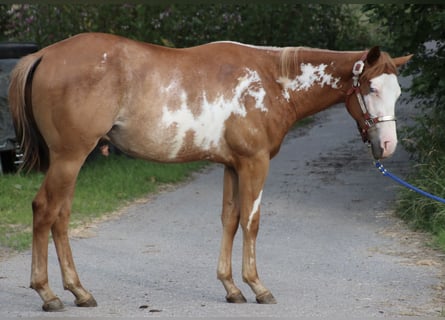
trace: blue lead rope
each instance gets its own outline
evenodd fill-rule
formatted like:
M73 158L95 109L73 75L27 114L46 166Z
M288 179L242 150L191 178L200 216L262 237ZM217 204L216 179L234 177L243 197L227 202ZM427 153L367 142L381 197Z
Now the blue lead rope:
M398 183L418 193L437 201L442 202L440 203L445 203L445 199L431 194L416 187L410 184L398 177L386 170L383 166L379 161L375 161L375 167L385 176L389 177Z

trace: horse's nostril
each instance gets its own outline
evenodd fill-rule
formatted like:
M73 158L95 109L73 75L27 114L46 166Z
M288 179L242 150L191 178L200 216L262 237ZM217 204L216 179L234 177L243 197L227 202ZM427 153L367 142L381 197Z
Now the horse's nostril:
M392 155L395 151L397 145L397 141L392 141L386 140L388 141L383 141L380 145L382 156L382 158L386 158Z

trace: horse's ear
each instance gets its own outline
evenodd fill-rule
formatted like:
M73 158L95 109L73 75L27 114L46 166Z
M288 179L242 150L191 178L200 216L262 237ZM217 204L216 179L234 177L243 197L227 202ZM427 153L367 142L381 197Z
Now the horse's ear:
M369 65L373 65L379 58L381 54L380 48L378 46L374 46L376 47L371 48L368 53L367 56L367 61Z
M413 56L413 54L409 55L401 57L393 58L393 61L396 66L399 67L407 63Z

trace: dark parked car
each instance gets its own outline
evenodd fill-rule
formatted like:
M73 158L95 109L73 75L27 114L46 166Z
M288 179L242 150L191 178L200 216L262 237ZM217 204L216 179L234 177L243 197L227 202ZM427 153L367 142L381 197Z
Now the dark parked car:
M16 171L17 163L21 160L19 159L18 146L15 131L9 109L7 96L9 84L9 74L19 59L24 56L38 50L37 44L31 43L0 43L0 174Z

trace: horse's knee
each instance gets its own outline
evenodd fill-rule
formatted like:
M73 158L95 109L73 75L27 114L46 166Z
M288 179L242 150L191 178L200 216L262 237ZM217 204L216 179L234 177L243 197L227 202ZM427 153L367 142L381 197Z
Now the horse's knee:
M257 213L252 215L251 215L246 219L241 219L240 224L245 235L245 236L250 237L256 239L257 236L259 231L259 214Z
M235 216L229 217L231 216L227 216L222 218L222 223L224 230L224 231L234 234L237 232L239 225L239 219Z

